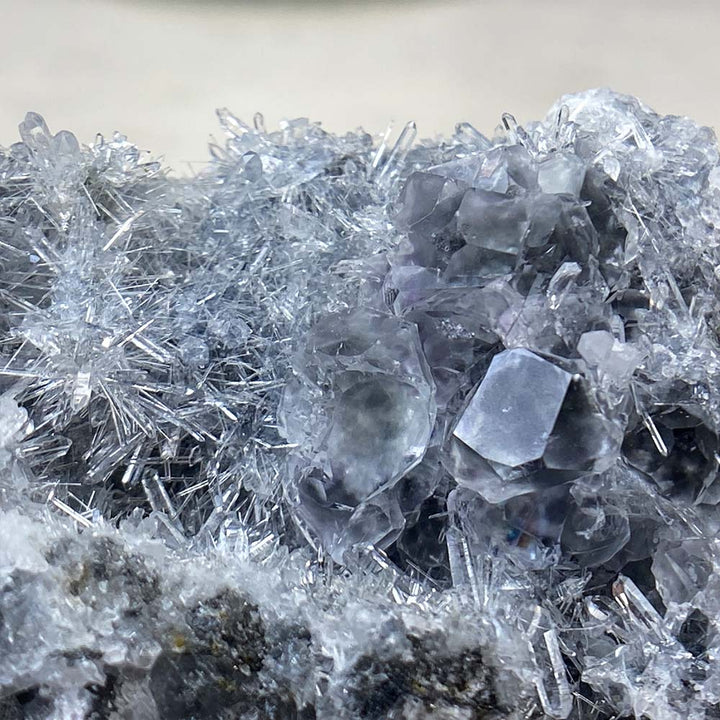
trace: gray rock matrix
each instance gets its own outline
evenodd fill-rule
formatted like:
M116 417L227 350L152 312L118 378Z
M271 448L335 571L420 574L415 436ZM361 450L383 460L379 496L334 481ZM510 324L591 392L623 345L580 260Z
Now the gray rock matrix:
M449 139L419 140L410 122L393 142L357 132L338 137L301 118L268 132L259 114L251 126L220 110L224 143L212 143L210 164L190 179L177 179L119 134L84 147L68 132L51 133L42 118L30 112L20 127L21 142L0 151L0 719L5 720L485 720L578 719L707 720L720 717L720 170L716 136L685 118L660 116L632 97L598 89L561 98L544 120L521 127L507 114L491 140L463 122Z

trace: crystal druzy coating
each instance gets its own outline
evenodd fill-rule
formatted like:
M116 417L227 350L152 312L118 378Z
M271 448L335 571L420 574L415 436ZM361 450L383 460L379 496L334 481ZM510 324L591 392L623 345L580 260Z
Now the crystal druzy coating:
M715 135L685 118L660 116L632 97L596 90L560 98L545 120L521 127L507 114L491 139L462 122L450 138L417 141L413 122L391 143L360 131L337 137L300 118L268 132L260 115L248 126L226 111L218 113L226 139L197 177L177 180L120 135L82 147L70 132L51 133L43 119L31 112L20 126L21 141L0 152L0 718L101 720L338 720L611 719L711 720L720 705L720 166Z

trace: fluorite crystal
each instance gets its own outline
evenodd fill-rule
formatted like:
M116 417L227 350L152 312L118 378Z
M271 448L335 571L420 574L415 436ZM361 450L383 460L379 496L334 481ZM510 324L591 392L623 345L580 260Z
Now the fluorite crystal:
M494 357L483 379L455 427L454 435L488 461L509 466L518 466L542 458L548 447L548 443L572 378L568 372L524 349L504 350Z
M211 162L194 178L174 179L119 134L82 147L70 132L51 133L43 119L31 112L20 126L21 141L0 153L0 717L11 719L475 720L505 718L711 720L720 708L720 159L714 133L685 118L660 116L632 97L596 90L560 98L544 120L521 127L507 114L492 139L462 122L450 138L418 141L411 122L394 143L357 132L338 137L301 118L268 132L260 115L248 126L226 111L218 113L227 140L211 146Z
M287 474L285 488L297 509L297 516L321 539L323 547L342 563L344 551L356 543L387 544L402 530L404 520L396 485L422 459L431 436L435 414L432 386L415 325L390 315L362 310L331 315L315 324L295 362L298 380L288 383L280 409L284 434L302 455Z

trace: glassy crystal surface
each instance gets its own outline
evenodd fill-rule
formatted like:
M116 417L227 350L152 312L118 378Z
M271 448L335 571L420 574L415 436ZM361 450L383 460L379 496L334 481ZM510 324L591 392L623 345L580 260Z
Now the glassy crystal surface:
M294 497L298 512L324 542L340 562L344 551L356 541L383 546L401 530L404 515L392 490L396 483L422 460L429 443L435 417L434 387L420 347L415 326L393 316L368 309L330 315L310 329L306 342L294 361L299 380L289 385L280 408L284 435L297 449L293 463L297 477L286 482L286 493Z
M503 351L494 357L482 382L461 416L453 434L487 460L509 466L517 466L540 458L546 450L548 439L556 421L571 379L571 375L534 354L521 349Z

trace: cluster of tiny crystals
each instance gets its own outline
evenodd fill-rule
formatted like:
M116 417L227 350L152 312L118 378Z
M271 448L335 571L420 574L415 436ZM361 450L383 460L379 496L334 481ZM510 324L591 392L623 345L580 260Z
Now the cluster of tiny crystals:
M413 123L378 140L361 131L336 136L301 118L268 132L260 115L248 126L225 110L218 113L226 140L210 146L211 161L192 178L177 178L118 134L83 147L70 132L51 133L41 117L30 112L20 126L21 141L0 152L0 717L4 720L565 720L708 720L720 718L720 155L714 133L685 118L659 115L632 97L598 89L560 98L545 120L521 126L507 114L491 139L462 122L451 137L420 141Z

